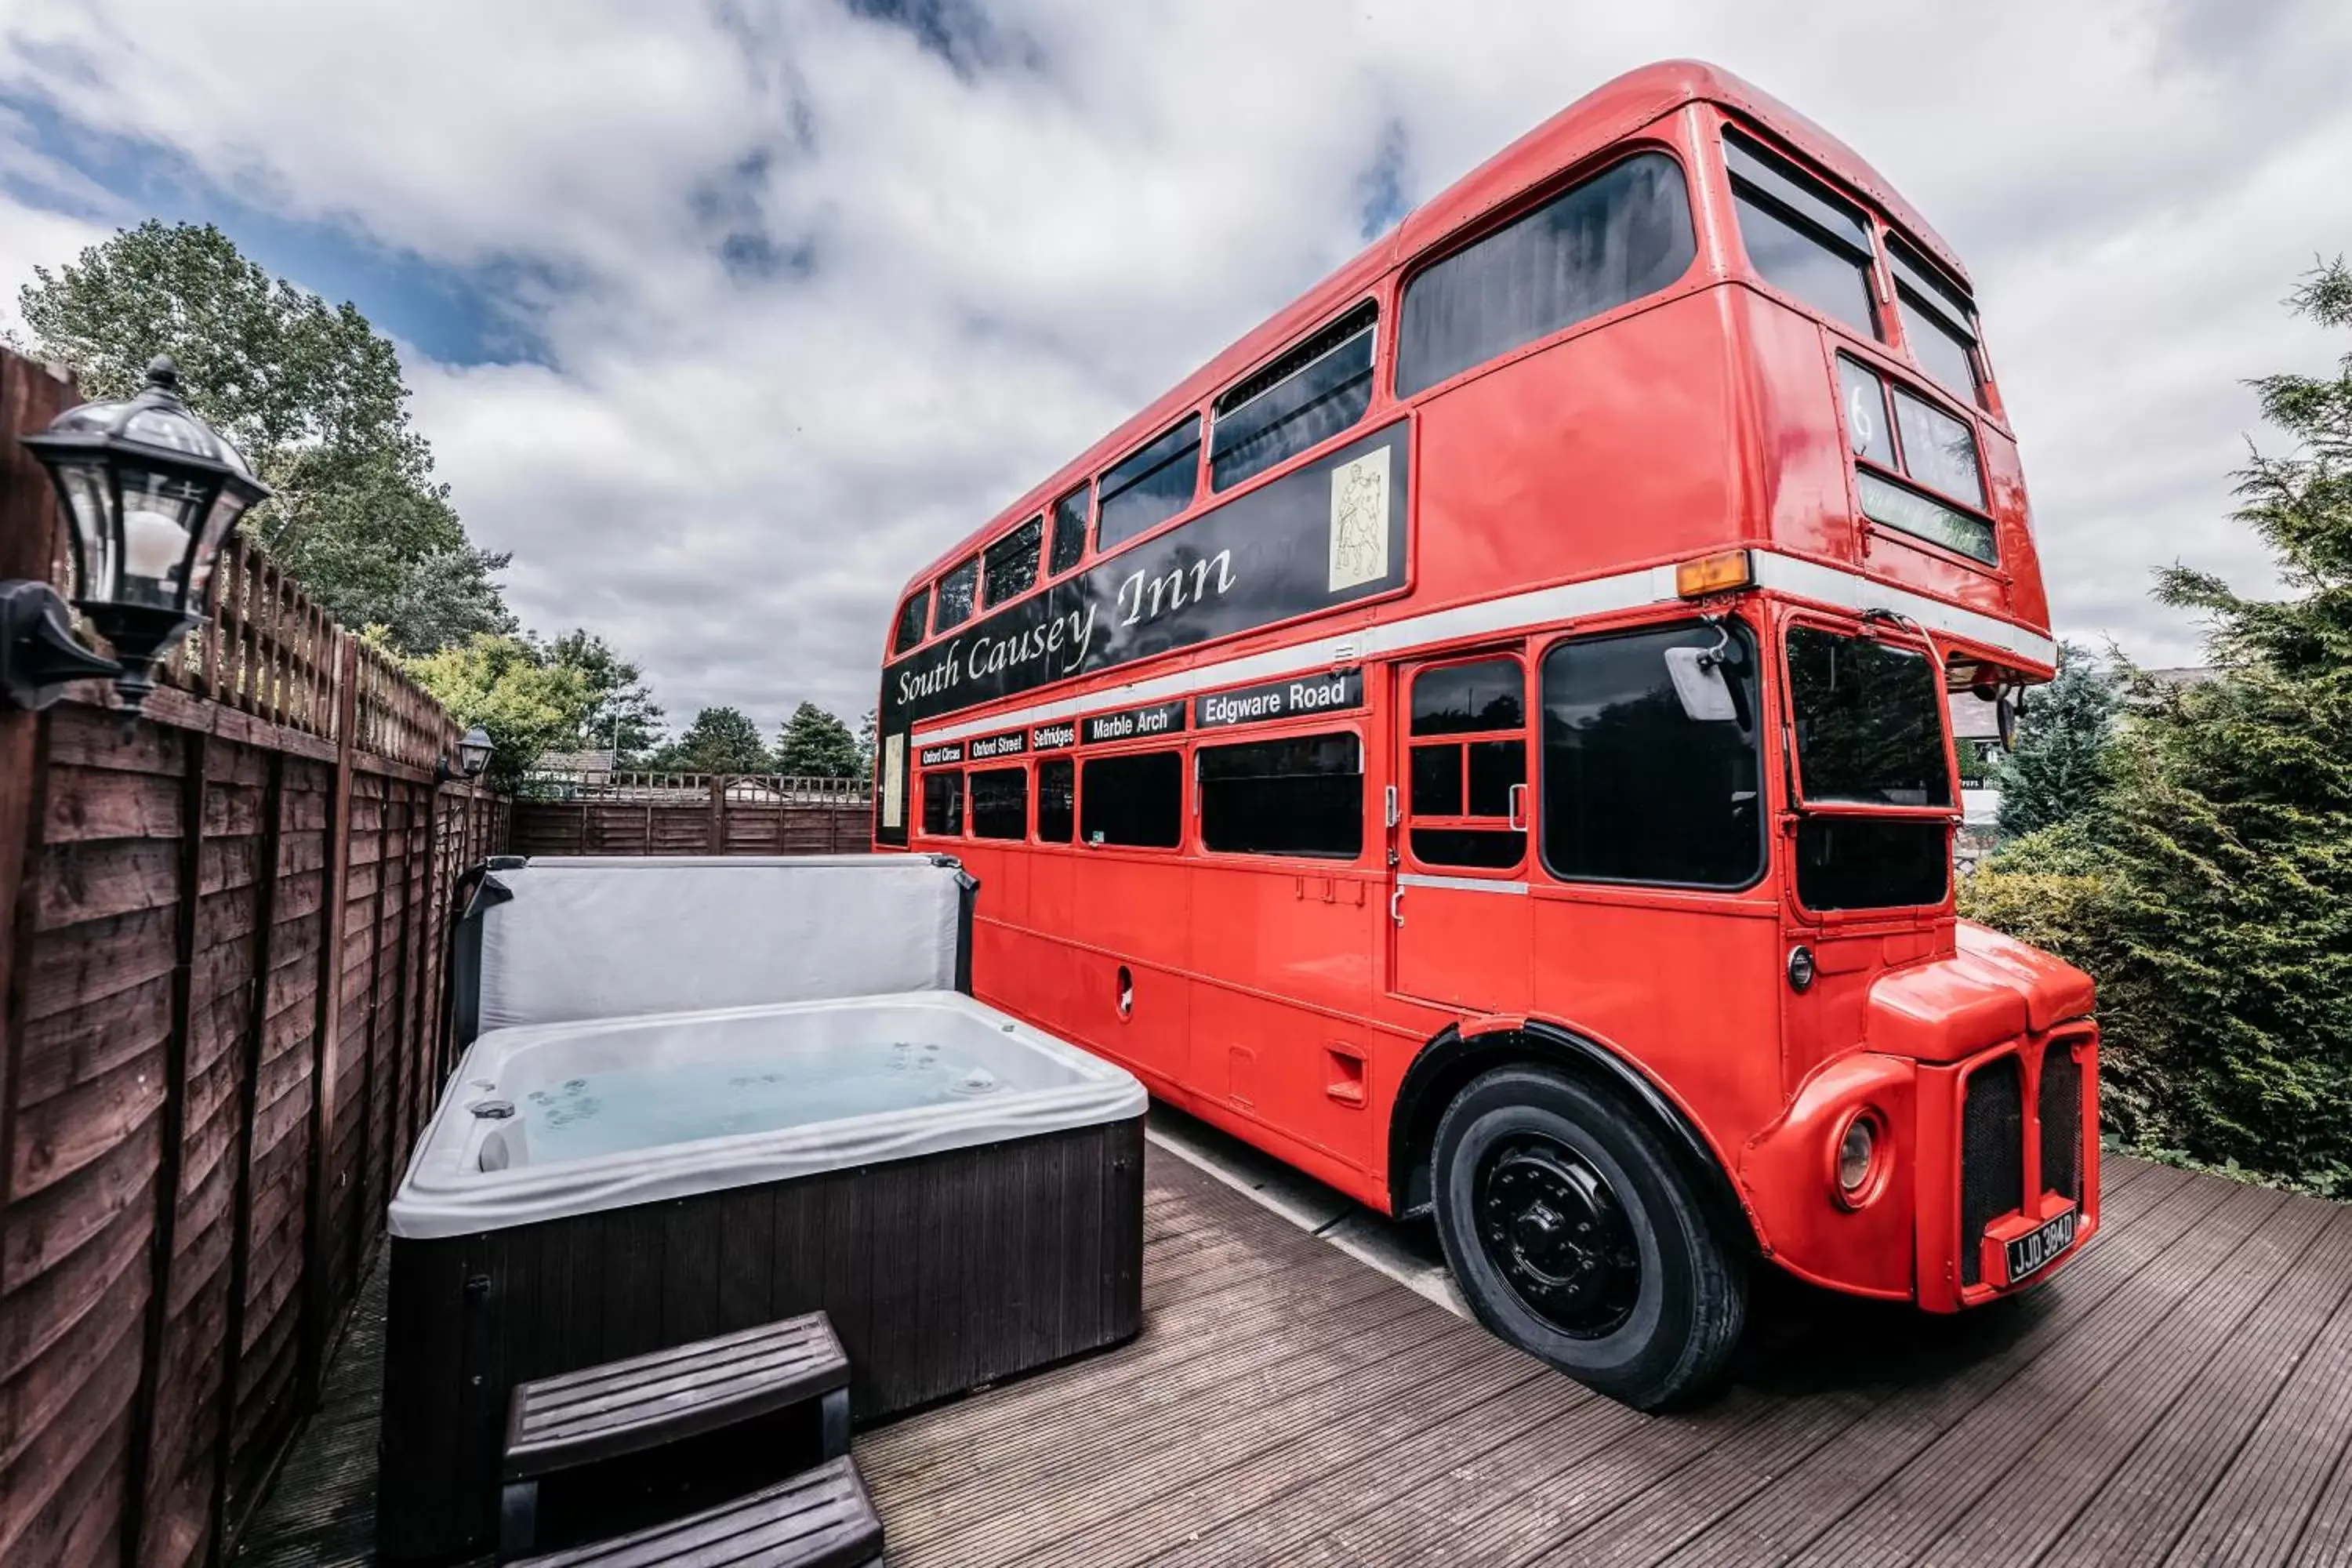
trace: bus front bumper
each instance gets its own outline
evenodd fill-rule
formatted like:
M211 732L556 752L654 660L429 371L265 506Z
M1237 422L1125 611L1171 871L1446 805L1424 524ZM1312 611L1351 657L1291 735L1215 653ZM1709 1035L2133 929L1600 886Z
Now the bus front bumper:
M1741 1184L1768 1258L1808 1281L1844 1292L1914 1302L1929 1311L1954 1312L2038 1284L2068 1265L2099 1227L2097 1028L2083 1018L2012 1038L1955 1062L1928 1062L1864 1050L1829 1063L1807 1080L1784 1118L1748 1145L1741 1160ZM1838 1147L1857 1118L1872 1121L1877 1156L1858 1188L1840 1179Z

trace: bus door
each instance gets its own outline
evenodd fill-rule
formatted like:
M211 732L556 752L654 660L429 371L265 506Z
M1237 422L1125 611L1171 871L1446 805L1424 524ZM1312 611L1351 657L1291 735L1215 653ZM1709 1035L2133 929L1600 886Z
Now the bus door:
M1522 652L1515 647L1401 666L1391 711L1398 715L1389 860L1394 874L1390 892L1391 987L1402 994L1466 1012L1517 1013L1526 1009L1531 990L1532 927L1528 893L1529 830L1528 673Z

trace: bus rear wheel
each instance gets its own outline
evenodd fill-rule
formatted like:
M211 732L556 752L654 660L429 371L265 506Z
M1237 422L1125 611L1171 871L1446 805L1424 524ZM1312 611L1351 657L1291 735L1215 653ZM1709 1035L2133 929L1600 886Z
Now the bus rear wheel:
M1746 1257L1715 1231L1691 1183L1652 1131L1611 1099L1570 1078L1534 1068L1507 1068L1478 1077L1457 1095L1439 1121L1433 1152L1435 1222L1452 1272L1477 1317L1492 1331L1601 1392L1643 1410L1685 1403L1708 1391L1727 1367L1746 1318Z

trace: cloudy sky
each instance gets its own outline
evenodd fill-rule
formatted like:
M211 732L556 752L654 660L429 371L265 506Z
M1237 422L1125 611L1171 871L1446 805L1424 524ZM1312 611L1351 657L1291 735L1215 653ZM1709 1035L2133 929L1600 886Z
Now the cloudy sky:
M2277 306L2316 254L2352 247L2352 7L2336 0L2081 0L2063 5L1655 0L1644 5L1022 0L565 0L283 5L272 0L0 2L0 323L29 273L147 216L216 221L264 265L363 311L402 342L418 420L477 541L515 553L508 593L530 626L591 626L644 664L675 720L724 700L771 725L803 696L854 715L870 704L883 624L904 575L1501 145L1614 73L1661 57L1708 58L1804 110L1872 159L1969 262L2023 450L2062 632L2164 664L2194 659L2194 629L2146 602L2150 567L2178 557L2262 587L2262 555L2229 521L2229 476L2256 423L2245 376L2331 363L2333 347Z

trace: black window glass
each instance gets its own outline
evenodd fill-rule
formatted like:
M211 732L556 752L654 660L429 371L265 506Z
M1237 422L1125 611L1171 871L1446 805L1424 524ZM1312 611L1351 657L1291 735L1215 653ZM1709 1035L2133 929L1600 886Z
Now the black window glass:
M1988 520L1966 513L1870 471L1857 475L1857 487L1863 512L1874 521L1990 564L1998 563L1998 550L1993 527Z
M1396 393L1404 397L1541 337L1664 288L1685 274L1696 251L1685 181L1679 163L1661 153L1633 156L1418 273L1407 286L1398 324Z
M1850 449L1853 454L1891 468L1897 467L1883 383L1876 374L1841 353L1837 359L1843 410Z
M1181 752L1167 751L1089 759L1083 768L1080 833L1087 843L1172 848L1181 842L1183 763Z
M1867 260L1828 245L1810 227L1800 226L1740 190L1735 201L1743 244L1755 270L1772 286L1866 336L1877 336Z
M1369 306L1220 398L1215 405L1211 450L1212 489L1224 489L1275 466L1352 426L1361 419L1370 405L1374 343L1372 313Z
M1949 827L1946 821L1809 815L1801 821L1796 839L1798 900L1815 911L1941 904L1947 895L1950 866Z
M1510 815L1509 791L1526 779L1525 742L1518 739L1505 741L1470 742L1468 749L1468 816L1507 816Z
M1055 501L1052 513L1053 531L1048 569L1049 575L1057 575L1076 565L1084 557L1088 517L1089 487L1082 485Z
M1414 827L1410 835L1413 858L1425 864L1496 869L1515 868L1524 857L1526 834L1520 831Z
M1436 667L1418 672L1413 680L1411 733L1416 736L1473 732L1520 728L1524 725L1523 679L1519 664L1512 658Z
M980 561L976 557L962 563L942 576L939 581L933 626L934 632L943 631L961 624L971 616L979 579Z
M1511 788L1526 780L1525 741L1517 737L1412 745L1410 756L1410 813L1414 818L1508 818ZM1470 736L1525 727L1524 672L1517 659L1495 659L1425 668L1412 678L1410 730L1414 736ZM1516 866L1525 854L1525 833L1498 824L1495 827L1412 826L1409 837L1414 858L1423 863L1491 868Z
M1036 770L1036 836L1039 842L1069 843L1072 837L1075 814L1075 762L1067 757L1039 761Z
M1454 816L1463 815L1464 785L1461 748L1457 743L1413 747L1411 753L1410 809L1417 816Z
M958 772L928 772L923 777L922 830L927 835L946 837L960 836L962 831L962 775Z
M1894 393L1897 426L1901 437L1906 471L1917 481L1981 509L1985 497L1970 426L1898 386Z
M1547 654L1542 666L1542 855L1547 865L1562 879L1730 887L1750 883L1760 870L1762 845L1754 649L1745 633L1734 629L1727 644L1713 626L1691 625L1561 644ZM1697 706L1696 718L1677 686L1675 665Z
M906 600L899 612L893 640L893 652L904 652L919 645L924 638L929 601L929 586Z
M1361 745L1353 734L1328 734L1198 750L1202 843L1207 850L1353 858L1361 852L1363 823Z
M1871 226L1861 209L1784 157L1735 130L1725 132L1723 142L1727 166L1736 184L1782 208L1801 222L1820 231L1829 241L1866 259L1872 248Z
M1944 746L1940 685L1929 658L1916 649L1807 626L1794 626L1787 636L1790 691L1802 790L1806 802L1941 807L1951 805Z
M1914 359L1935 380L1961 397L1981 401L1981 391L1972 352L1977 343L1974 311L1964 289L1941 268L1928 261L1902 239L1890 234L1885 252L1896 283L1898 310Z
M1196 489L1200 421L1196 415L1100 476L1097 548L1106 550L1137 536L1183 510L1192 500Z
M1973 400L1979 398L1979 389L1970 352L1970 342L1923 310L1906 289L1897 294L1898 309L1913 357L1927 374L1957 395Z
M998 839L1022 839L1027 836L1028 774L1024 767L976 771L970 774L971 829L972 837Z
M984 553L983 605L993 606L1027 591L1036 581L1045 518L1035 517L987 548Z

